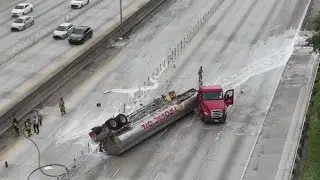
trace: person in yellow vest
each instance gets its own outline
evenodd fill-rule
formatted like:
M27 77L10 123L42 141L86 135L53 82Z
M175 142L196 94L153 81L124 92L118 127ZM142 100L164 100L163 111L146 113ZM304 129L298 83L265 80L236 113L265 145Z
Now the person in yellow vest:
M31 128L31 124L30 119L29 117L26 121L25 119L25 128L27 132L29 137L32 135Z

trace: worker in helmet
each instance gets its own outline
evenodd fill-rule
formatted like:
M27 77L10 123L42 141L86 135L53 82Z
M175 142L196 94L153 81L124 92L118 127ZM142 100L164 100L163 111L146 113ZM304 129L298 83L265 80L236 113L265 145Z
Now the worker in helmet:
M19 129L19 127L18 122L16 118L15 117L12 124L13 126L17 136L20 136Z
M202 80L203 69L201 65L198 71L199 79L199 81L203 81Z
M198 71L199 79L199 87L202 87L203 85L202 77L203 71L203 69L201 65Z
M32 135L31 128L31 124L30 119L29 117L26 121L25 119L25 128L28 134L28 138L29 137Z

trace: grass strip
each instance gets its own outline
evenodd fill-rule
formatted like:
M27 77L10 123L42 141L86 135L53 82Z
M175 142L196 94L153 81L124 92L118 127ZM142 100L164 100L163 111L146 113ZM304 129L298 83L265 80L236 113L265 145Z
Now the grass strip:
M304 164L304 172L302 178L302 180L320 180L320 118L319 120L320 114L320 84L319 79L320 81L320 74L318 70L313 90L312 95L307 114L306 119L309 123L309 128L307 132L308 137L307 140L307 152Z

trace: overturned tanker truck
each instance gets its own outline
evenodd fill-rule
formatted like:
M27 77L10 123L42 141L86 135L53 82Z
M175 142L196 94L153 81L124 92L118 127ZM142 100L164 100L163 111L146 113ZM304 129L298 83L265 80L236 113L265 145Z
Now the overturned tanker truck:
M120 114L113 118L108 119L105 123L100 126L92 128L89 134L91 138L94 142L99 143L100 151L103 151L110 155L118 155L147 138L155 133L188 114L198 107L198 110L200 115L200 119L205 122L220 122L224 123L226 119L226 115L227 107L233 104L234 94L234 89L227 90L224 95L222 89L218 84L213 86L203 86L199 87L199 90L191 89L183 93L178 95L173 91L170 92L166 95L162 95L162 97L157 98L147 105L128 115Z

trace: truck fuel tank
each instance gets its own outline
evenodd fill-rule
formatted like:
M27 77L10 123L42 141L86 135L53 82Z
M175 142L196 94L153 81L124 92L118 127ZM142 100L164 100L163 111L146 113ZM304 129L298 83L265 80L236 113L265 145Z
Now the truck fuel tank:
M108 129L107 130L105 125L104 128L100 128L94 127L98 130L93 131L89 133L92 139L97 142L100 142L104 150L107 154L114 155L120 154L135 145L167 126L184 116L193 111L197 106L196 89L191 89L186 92L173 98L171 101L167 101L163 98L160 103L158 97L156 100L158 101L158 105L154 105L154 101L146 106L127 116L128 124L115 131Z

